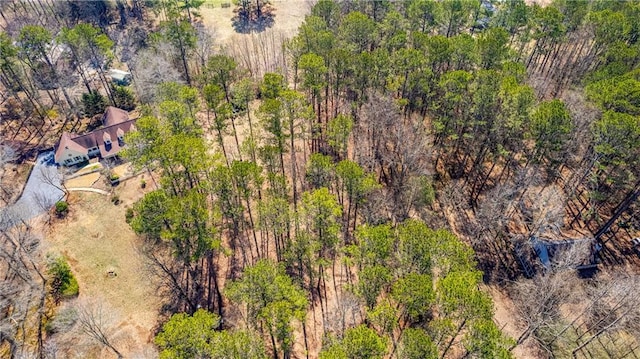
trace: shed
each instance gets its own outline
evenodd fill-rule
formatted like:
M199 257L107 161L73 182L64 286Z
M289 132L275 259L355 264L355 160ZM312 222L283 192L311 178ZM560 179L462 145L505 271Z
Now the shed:
M114 83L123 86L129 85L132 79L132 77L131 73L124 71L116 69L110 69L108 72L110 77Z

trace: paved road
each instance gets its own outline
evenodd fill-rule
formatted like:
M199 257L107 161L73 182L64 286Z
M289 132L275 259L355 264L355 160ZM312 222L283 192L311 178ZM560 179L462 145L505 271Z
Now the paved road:
M0 210L0 230L8 228L18 224L21 220L25 222L43 213L50 208L63 197L64 193L62 190L61 181L62 177L57 167L53 161L53 152L51 151L39 155L25 187L23 193L16 203Z

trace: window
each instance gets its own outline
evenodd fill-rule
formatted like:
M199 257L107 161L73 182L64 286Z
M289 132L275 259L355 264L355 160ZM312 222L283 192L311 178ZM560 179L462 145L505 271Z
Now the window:
M118 143L120 147L124 146L124 131L120 128L118 128L116 132Z

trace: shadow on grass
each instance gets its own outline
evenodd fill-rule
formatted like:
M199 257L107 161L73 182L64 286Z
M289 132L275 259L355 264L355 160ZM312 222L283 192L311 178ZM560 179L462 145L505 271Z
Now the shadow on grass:
M234 10L235 15L232 19L232 26L237 33L247 34L254 32L261 32L273 26L275 14L272 7L264 7L261 12L252 11L248 11L241 9L242 8Z

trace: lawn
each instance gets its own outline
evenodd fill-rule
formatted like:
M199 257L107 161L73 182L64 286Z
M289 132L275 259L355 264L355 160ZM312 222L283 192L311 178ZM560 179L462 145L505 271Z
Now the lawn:
M78 281L80 289L79 300L88 300L98 303L113 319L115 341L119 350L130 355L144 353L152 353L154 349L151 342L161 299L154 296L155 290L145 273L144 262L136 250L137 237L125 222L125 205L114 205L108 196L98 194L73 192L69 200L71 212L66 219L56 221L45 241L47 252L63 254L67 259ZM122 185L133 187L126 189L128 197L142 196L142 191L136 186L137 180ZM87 347L72 347L65 357L75 357L87 351ZM110 357L111 352L95 348L91 351L100 357Z
M233 1L231 0L207 0L201 5L205 8L221 8L223 4L229 4L229 7L233 7Z
M95 172L88 174L84 175L65 181L65 185L67 188L90 187L92 187L95 182L98 181L101 175L99 172Z

